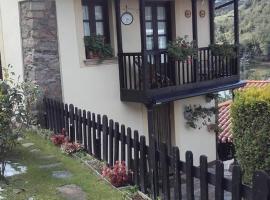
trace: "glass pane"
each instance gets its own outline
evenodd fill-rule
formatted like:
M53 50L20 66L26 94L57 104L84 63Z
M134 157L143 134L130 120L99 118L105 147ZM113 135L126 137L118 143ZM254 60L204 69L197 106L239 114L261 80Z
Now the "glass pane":
M84 27L84 36L90 36L90 31L89 22L85 22L83 23Z
M164 34L166 34L166 22L158 22L158 33L159 35Z
M146 22L146 35L153 35L153 33L152 22Z
M96 34L99 35L104 35L104 29L103 22L96 22Z
M159 49L166 49L167 47L167 40L166 36L159 36L158 39L158 43Z
M88 6L83 6L83 20L89 20Z
M148 20L152 20L152 8L150 7L145 7L145 19Z
M157 7L157 19L160 20L165 20L166 18L165 7Z
M102 20L103 18L103 13L102 6L95 6L95 20Z
M146 40L146 46L147 50L152 50L153 48L153 37L147 37Z

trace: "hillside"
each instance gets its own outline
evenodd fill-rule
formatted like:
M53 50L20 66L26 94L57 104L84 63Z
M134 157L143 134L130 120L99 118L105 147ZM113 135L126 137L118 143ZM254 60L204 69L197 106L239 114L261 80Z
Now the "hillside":
M240 0L240 42L243 44L258 42L260 46L264 53L267 53L267 49L269 49L268 45L270 42L270 0ZM233 41L233 8L232 6L225 9L221 10L217 12L216 20L216 24L217 30L216 29L217 37L217 41L221 41L225 39L229 41ZM221 0L216 2L218 4L222 2L226 2L226 0Z

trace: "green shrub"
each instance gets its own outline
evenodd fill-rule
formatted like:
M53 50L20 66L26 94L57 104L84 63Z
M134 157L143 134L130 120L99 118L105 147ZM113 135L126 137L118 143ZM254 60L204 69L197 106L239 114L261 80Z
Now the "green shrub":
M236 157L239 162L241 167L243 171L243 180L247 183L251 183L253 173L258 170L264 170L269 172L270 168L270 87L265 87L263 88L250 88L236 93L235 100L231 108L232 126L233 135L234 139L234 143L236 151Z

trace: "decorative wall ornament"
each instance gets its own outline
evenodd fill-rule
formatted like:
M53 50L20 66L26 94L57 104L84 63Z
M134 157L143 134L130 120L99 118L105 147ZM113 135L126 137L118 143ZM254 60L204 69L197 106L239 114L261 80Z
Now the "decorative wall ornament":
M128 25L132 24L133 20L133 16L128 10L128 0L126 0L126 8L125 12L121 15L121 21L124 25Z
M201 18L204 18L206 14L205 10L200 10L199 15Z
M191 10L186 10L185 12L185 16L186 18L190 18L192 14Z
M133 20L133 15L129 12L127 11L123 13L121 17L121 21L124 25L128 25L132 24Z

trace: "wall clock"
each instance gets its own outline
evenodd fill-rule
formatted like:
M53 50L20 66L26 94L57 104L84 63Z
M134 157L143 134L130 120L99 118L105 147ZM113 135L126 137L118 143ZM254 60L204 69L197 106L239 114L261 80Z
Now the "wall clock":
M129 12L127 11L123 13L121 17L121 20L124 25L130 25L133 21L133 15Z

